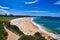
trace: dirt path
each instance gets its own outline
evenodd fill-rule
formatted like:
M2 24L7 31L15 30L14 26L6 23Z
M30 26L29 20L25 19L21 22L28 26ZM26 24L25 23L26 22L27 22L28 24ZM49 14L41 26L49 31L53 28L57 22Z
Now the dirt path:
M18 40L19 36L9 30L5 27L4 27L8 34L7 39L8 40Z

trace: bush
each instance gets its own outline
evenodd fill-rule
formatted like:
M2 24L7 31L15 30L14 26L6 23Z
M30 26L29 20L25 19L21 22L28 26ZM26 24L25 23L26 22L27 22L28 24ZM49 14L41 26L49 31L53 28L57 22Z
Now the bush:
M46 39L42 36L41 35L39 32L37 32L34 34L35 38L36 36L38 40L48 40Z
M38 39L34 37L29 35L25 35L21 36L18 40L36 40Z

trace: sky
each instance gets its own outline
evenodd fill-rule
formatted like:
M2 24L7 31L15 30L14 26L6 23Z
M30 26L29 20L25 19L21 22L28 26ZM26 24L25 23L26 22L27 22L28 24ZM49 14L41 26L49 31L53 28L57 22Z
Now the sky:
M4 14L4 13L16 15L26 15L39 16L55 16L56 18L56 16L60 17L60 0L0 0L0 14Z

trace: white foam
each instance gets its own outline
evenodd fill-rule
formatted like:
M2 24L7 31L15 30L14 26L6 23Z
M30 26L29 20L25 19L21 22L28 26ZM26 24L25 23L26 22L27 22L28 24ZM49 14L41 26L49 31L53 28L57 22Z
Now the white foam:
M55 39L60 40L60 35L55 34L51 32L46 31L46 29L42 26L37 24L33 21L32 20L35 18L32 18L31 17L31 22L39 28L39 30L45 33L46 33Z

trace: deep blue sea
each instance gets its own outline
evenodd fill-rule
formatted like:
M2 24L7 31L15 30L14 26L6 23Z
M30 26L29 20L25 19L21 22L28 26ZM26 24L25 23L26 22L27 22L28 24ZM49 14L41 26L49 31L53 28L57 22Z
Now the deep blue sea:
M54 17L48 18L44 18L36 17L38 18L34 18L33 21L37 24L42 26L48 29L48 30L52 30L52 32L59 34L60 34L60 17Z

